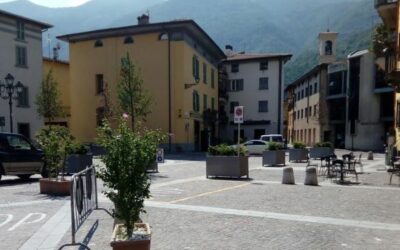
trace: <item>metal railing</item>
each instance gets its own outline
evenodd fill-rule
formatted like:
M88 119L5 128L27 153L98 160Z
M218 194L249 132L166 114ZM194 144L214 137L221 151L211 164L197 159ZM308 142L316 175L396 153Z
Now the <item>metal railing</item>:
M89 216L94 210L102 210L106 212L111 216L112 216L110 212L103 208L98 208L97 182L96 177L96 170L93 165L80 172L73 175L71 179L71 185L70 189L71 197L71 224L72 242L67 244L62 245L59 250L67 246L79 246L91 250L88 246L81 242L76 242L76 233Z

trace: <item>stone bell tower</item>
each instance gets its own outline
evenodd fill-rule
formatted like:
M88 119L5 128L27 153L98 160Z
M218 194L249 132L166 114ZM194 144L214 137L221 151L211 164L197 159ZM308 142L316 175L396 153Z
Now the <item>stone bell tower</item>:
M332 63L336 61L336 41L338 34L339 33L327 31L325 32L321 32L319 35L319 62L320 64L325 63Z

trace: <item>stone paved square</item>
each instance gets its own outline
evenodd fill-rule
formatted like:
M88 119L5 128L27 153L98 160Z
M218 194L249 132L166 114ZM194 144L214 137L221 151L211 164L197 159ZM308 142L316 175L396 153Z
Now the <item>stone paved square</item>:
M261 157L253 157L249 158L250 170L250 179L225 179L205 177L205 159L203 155L195 155L188 159L171 156L164 164L160 164L158 173L150 174L152 181L152 198L145 202L147 213L142 215L142 219L152 226L152 249L162 250L191 249L325 249L400 249L400 240L398 234L400 230L400 180L395 178L392 185L388 185L389 175L385 172L384 159L379 155L372 161L363 160L363 173L359 175L359 183L355 184L354 177L348 176L347 180L352 181L352 185L340 185L322 176L318 176L320 186L304 186L306 163L286 163L294 169L296 185L281 185L282 167L261 167ZM3 225L7 215L0 216L0 249L17 249L25 244L32 242L40 246L32 249L51 249L71 242L69 211L65 207L70 198L60 198L56 199L38 194L38 184L35 176L31 182L23 182L10 178L0 184L0 214L12 214L13 221ZM114 222L110 216L102 211L94 211L78 231L76 237L77 241L83 242L93 249L110 249L109 245ZM51 248L45 246L48 242L37 243L39 234L44 231L60 213L66 217L59 221L60 226L54 229L58 239L57 244ZM12 233L6 231L29 213L45 213L46 217L42 220L31 224L22 224ZM99 204L101 208L112 209L112 205L103 194L99 193ZM100 179L98 183L100 192L103 188ZM68 247L64 249L77 249L80 247ZM102 164L97 159L95 164Z

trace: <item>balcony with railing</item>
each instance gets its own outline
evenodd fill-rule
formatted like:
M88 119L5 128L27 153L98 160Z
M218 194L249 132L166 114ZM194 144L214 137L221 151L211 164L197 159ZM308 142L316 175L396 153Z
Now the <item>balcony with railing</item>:
M397 15L396 8L398 0L375 0L375 7L385 24L391 27L395 27L397 18L396 15Z

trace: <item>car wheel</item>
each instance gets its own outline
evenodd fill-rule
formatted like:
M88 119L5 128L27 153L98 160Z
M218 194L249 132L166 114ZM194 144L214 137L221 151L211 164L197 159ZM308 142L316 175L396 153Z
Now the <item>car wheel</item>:
M23 180L29 180L29 179L31 175L32 174L24 174L22 175L18 175L19 178Z

